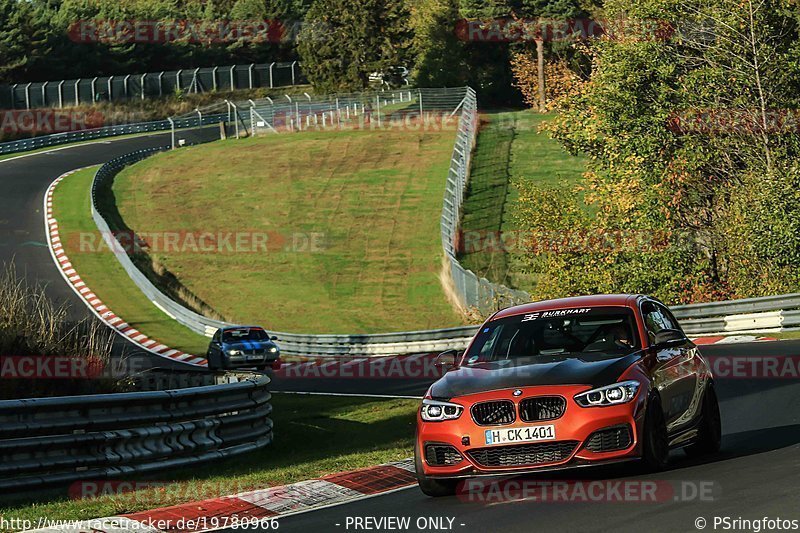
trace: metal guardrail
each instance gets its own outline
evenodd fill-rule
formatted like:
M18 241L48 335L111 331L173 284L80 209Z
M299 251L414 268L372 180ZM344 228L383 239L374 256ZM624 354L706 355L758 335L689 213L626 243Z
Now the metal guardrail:
M227 383L173 390L0 401L0 491L19 491L83 480L96 480L188 466L241 454L262 448L272 442L271 396L267 389L270 379L266 375L246 374L227 374Z
M173 126L169 119L157 121L126 124L43 136L2 143L0 143L0 155L22 152L62 145L124 135L147 133L171 130ZM227 119L227 114L220 113L201 117L182 117L174 120L174 127L178 129L194 128L216 124Z

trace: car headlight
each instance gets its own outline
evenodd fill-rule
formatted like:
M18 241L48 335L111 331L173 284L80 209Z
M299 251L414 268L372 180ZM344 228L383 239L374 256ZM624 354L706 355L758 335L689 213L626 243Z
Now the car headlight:
M630 380L590 390L574 396L575 401L582 407L589 407L615 405L629 402L636 396L640 383L634 380Z
M243 351L234 349L230 349L226 351L229 356L236 356L243 355Z
M421 416L423 420L431 422L456 419L460 417L463 411L463 406L452 403L428 399L424 399L421 409Z
M274 346L273 346L269 348L269 352L272 353L276 353L278 352L278 348Z

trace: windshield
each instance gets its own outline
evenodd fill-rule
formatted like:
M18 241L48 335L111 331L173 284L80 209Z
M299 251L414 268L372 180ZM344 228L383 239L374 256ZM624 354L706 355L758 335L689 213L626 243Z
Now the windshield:
M262 329L235 329L231 330L226 330L223 334L223 342L229 343L243 341L264 341L269 340L268 334Z
M535 356L580 356L584 354L601 354L609 353L621 355L639 349L633 313L628 307L603 307L598 308L584 308L543 311L499 319L486 324L481 330L465 356L465 364Z

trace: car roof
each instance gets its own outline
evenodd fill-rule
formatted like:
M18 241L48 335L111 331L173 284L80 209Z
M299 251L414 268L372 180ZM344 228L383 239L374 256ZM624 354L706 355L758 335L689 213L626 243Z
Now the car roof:
M507 308L497 312L490 318L495 319L500 318L538 311L564 309L583 307L601 307L614 306L633 307L636 301L643 296L638 294L608 294L604 295L589 295L546 300L523 304Z
M227 326L220 329L223 331L231 330L250 329L258 329L262 330L266 329L260 326L248 326L244 325L242 326Z

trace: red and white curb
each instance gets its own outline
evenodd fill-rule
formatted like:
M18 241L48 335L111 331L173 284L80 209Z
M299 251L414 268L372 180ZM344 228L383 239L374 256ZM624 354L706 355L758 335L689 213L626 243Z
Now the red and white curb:
M235 524L254 524L258 520L270 520L352 502L409 488L416 484L413 459L376 466L349 472L334 474L320 478L223 497L194 502L115 517L103 518L62 526L33 530L37 532L90 530L97 533L196 532L211 531L217 529L236 529Z
M749 335L728 335L724 336L720 335L721 336L711 336L696 338L691 340L697 345L730 344L772 341L777 341L777 338Z
M48 247L59 271L67 283L97 317L129 341L146 351L162 357L194 365L203 366L208 364L205 358L190 354L171 348L156 340L150 338L132 327L108 308L92 290L88 287L74 267L65 251L59 231L58 221L53 217L53 195L58 184L66 178L82 169L76 169L60 176L52 182L45 193L44 202L44 213Z

